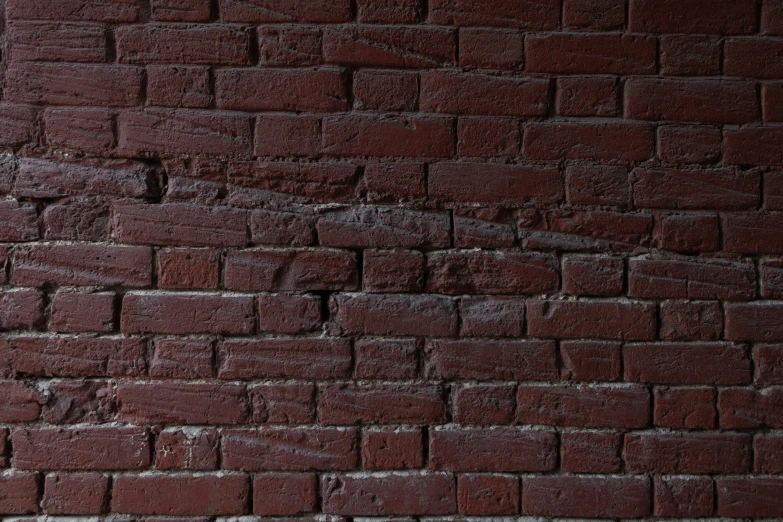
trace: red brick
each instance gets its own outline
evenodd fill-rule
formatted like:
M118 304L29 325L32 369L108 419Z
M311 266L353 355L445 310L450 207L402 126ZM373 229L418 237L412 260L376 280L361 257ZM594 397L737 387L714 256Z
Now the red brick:
M200 429L194 430L173 428L162 431L156 438L156 451L155 467L159 470L185 469L190 470L209 470L216 469L218 464L218 431L213 429Z
M271 385L258 385L250 389L253 411L253 422L269 424L309 424L314 421L316 405L315 400L315 386L311 384L285 384Z
M524 153L527 158L533 160L584 159L602 160L645 161L653 155L654 143L653 128L647 124L627 123L591 123L558 122L554 123L534 123L526 126L523 140Z
M728 164L743 165L783 165L783 150L780 145L783 141L783 129L775 127L744 127L736 130L727 129L725 133L724 159Z
M144 475L122 475L114 478L111 507L114 512L148 515L154 514L177 515L237 515L246 513L248 501L250 495L248 478L244 475L222 474L203 474L199 475L179 474L148 474Z
M775 299L779 299L783 294L783 264L780 259L767 259L761 261L759 265L761 277L761 286L760 290L763 297Z
M625 21L625 2L621 0L564 0L562 17L564 27L573 30L600 31L619 30L623 28Z
M539 72L569 74L651 74L655 72L656 64L656 40L650 37L634 35L607 35L563 34L553 33L545 35L527 36L525 44L526 70L530 72Z
M432 295L418 295L412 296L396 294L338 294L330 298L329 307L336 331L349 334L449 337L457 334L458 327L456 303L451 299L445 297Z
M151 108L124 112L119 115L118 120L119 135L118 146L121 152L128 154L146 156L189 154L210 154L220 156L249 156L251 144L250 120L245 116L220 112L183 109L163 109Z
M687 253L716 251L720 249L720 230L718 217L715 213L707 214L667 212L659 214L656 224L655 234L659 247L664 250Z
M429 23L444 25L471 26L517 27L528 30L552 30L558 28L558 4L556 0L523 0L519 1L509 0L503 0L489 4L476 0L471 0L463 2L456 0L433 0L429 6Z
M292 246L308 246L314 244L315 224L315 218L310 208L302 208L294 207L290 209L272 209L258 210L251 212L250 219L251 241L255 244L262 244Z
M654 485L654 515L661 517L706 517L713 514L713 480L709 477L656 477Z
M144 343L139 339L78 337L19 337L11 340L10 360L15 371L36 376L89 377L103 376L126 377L141 376L145 371L144 354Z
M624 349L625 376L627 381L647 382L667 384L694 384L737 385L750 383L752 378L749 354L746 346L727 343L681 344L672 343L661 344L628 344Z
M263 162L243 162L231 163L228 170L229 186L231 193L229 202L236 206L258 207L260 201L271 199L283 203L329 203L355 200L358 181L358 170L356 166L345 163L311 163ZM314 209L304 208L302 213L309 219L315 214ZM258 234L261 223L256 223L253 234ZM280 231L279 235L286 237L286 233ZM313 238L308 238L311 244Z
M465 209L455 209L453 217L454 237L453 246L457 248L507 248L516 246L516 237L513 224L513 215L506 209L474 207Z
M319 421L326 425L376 424L440 424L445 422L446 414L442 387L438 385L420 384L409 385L401 384L324 384L319 386Z
M521 206L527 203L542 205L557 203L563 200L563 183L558 170L548 167L538 167L523 165L509 165L478 163L441 162L431 166L428 174L428 192L430 197L448 202L463 203L471 202L510 206Z
M783 170L776 169L764 172L763 177L764 209L773 211L778 210L783 210Z
M783 413L778 405L783 398L783 388L777 388L773 387L759 390L747 389L724 389L719 392L718 403L718 409L721 428L728 429L774 428L783 428Z
M213 373L212 367L213 355L212 341L205 339L155 339L155 345L154 354L150 362L149 374L151 378L166 379L210 379Z
M755 371L755 376L754 380L755 384L760 386L779 385L783 385L783 345L755 345L753 348L753 359Z
M167 293L152 293L148 294L125 294L121 316L121 331L126 334L147 333L178 334L200 333L245 334L252 333L255 321L253 307L253 298L249 296L227 295L204 295Z
M274 473L256 475L253 480L253 514L266 516L273 515L297 515L316 511L317 505L317 476L313 474L299 474Z
M321 301L319 297L308 295L275 295L266 294L258 296L257 302L258 312L258 327L259 331L294 334L317 330L321 324Z
M294 378L311 380L348 377L351 367L351 352L348 340L324 338L304 338L300 339L260 339L248 340L236 339L223 341L219 346L220 364L218 371L218 376L225 379L279 378Z
M31 141L37 141L36 118L36 112L30 107L22 105L0 104L0 143L6 146L18 146Z
M224 285L227 289L243 291L303 291L326 290L354 290L357 286L357 263L355 254L347 251L327 249L317 250L306 250L262 250L232 251L226 256L224 272Z
M450 227L450 216L444 212L424 212L416 210L392 207L361 207L322 213L318 221L317 228L320 245L344 247L447 247L450 243L449 231Z
M654 393L654 425L677 429L714 429L716 419L715 394L711 388L678 388L656 387Z
M661 74L676 76L716 76L720 74L722 43L719 37L704 35L667 35L660 38L660 47Z
M109 152L114 146L115 140L113 126L114 115L112 111L104 109L58 108L53 109L49 108L44 113L44 125L46 133L46 140L49 145L60 148L67 148L99 154ZM45 163L27 159L27 161L42 167ZM85 195L83 192L78 195Z
M749 123L759 119L760 115L755 84L747 81L713 80L645 79L630 79L625 86L625 117L631 119L662 121L695 122L723 124L728 123Z
M719 339L723 330L723 310L719 302L677 301L666 301L660 304L660 338L667 340L692 341L713 341Z
M761 24L761 32L765 34L778 35L783 35L783 6L778 1L770 0L762 3Z
M728 252L741 253L766 253L770 254L783 253L783 241L779 232L783 225L783 214L777 213L757 213L740 213L726 214L722 216L724 250Z
M466 515L513 515L519 513L520 501L520 490L518 477L506 475L465 474L458 477L457 495L459 513Z
M520 68L523 64L524 56L523 36L521 32L514 30L486 29L481 28L462 28L459 33L459 66L504 70Z
M728 76L736 76L750 78L779 79L783 73L783 69L779 66L780 60L783 55L783 43L780 39L762 38L754 38L735 38L727 40L724 49L724 74Z
M46 400L42 392L35 388L22 382L7 380L0 380L0 391L2 391L0 402L0 422L6 422L10 423L19 422L32 422L38 420L40 414L41 406ZM7 348L3 346L4 351Z
M342 26L338 28L325 27L323 38L323 50L324 60L328 63L361 67L430 68L453 65L456 57L456 37L454 29L430 26Z
M470 117L468 118L459 118L457 130L458 136L458 155L463 158L513 158L519 155L521 143L521 136L519 123L516 119L502 118ZM443 164L431 165L432 168Z
M510 424L514 416L515 402L515 391L513 387L500 385L472 386L461 386L454 391L453 400L453 420L456 424L486 426Z
M120 405L118 418L122 422L136 423L187 424L224 424L228 425L244 423L247 419L249 407L244 386L236 384L212 384L165 382L153 383L120 383L117 387L117 398Z
M362 23L398 23L402 24L409 23L416 23L421 21L423 10L422 0L384 0L380 1L368 0L359 0L357 3L358 17L358 21Z
M751 303L727 303L725 307L725 338L729 340L742 341L783 341L783 322L781 314L783 310L783 304L772 301L758 301Z
M55 198L65 196L101 196L110 195L116 197L152 197L157 190L152 180L153 172L142 164L123 161L85 161L81 163L69 163L25 158L20 161L19 168L13 191L14 195L21 197L44 198Z
M261 428L252 430L231 430L223 432L221 448L223 468L247 471L324 471L346 470L355 468L358 462L357 433L352 429L330 428Z
M215 78L217 107L222 109L252 111L277 111L338 112L346 109L347 97L341 71L337 69L224 69L216 71Z
M141 10L141 0L118 0L106 3L96 3L86 0L64 0L52 5L46 0L9 0L6 6L9 19L30 19L68 21L133 22L137 21Z
M751 463L751 436L747 434L713 433L685 433L671 434L645 433L643 434L628 434L625 438L625 454L626 469L632 473L690 473L697 474L720 473L740 473L749 471Z
M62 473L46 474L42 506L45 513L57 515L96 515L101 514L108 499L109 485L109 476L96 473L78 474Z
M2 219L2 224L0 224L0 240L4 241L32 241L39 238L38 223L38 217L35 206L28 203L23 203L16 200L9 200L7 199L0 202L0 216Z
M372 202L379 202L383 201L396 203L425 197L426 193L424 168L423 164L411 162L394 162L396 163L368 164L364 170L364 187L367 191L366 198Z
M370 292L421 292L424 284L424 257L419 251L395 249L396 250L365 250L363 257L363 290Z
M450 294L480 293L493 294L538 294L556 290L558 282L557 260L546 254L542 254L508 251L485 252L473 251L446 251L428 254L427 259L427 290L431 292Z
M292 67L299 66L320 65L322 61L321 53L322 41L322 31L319 27L270 25L258 27L259 61L261 65L274 66L287 66Z
M629 20L630 30L636 32L684 33L701 33L730 35L756 32L757 4L752 0L719 0L707 3L700 0L677 1L673 0L631 0L629 10Z
M658 153L661 159L669 163L713 164L720 159L722 150L722 136L719 128L711 125L666 125L658 127L658 138L659 148Z
M429 377L448 380L510 380L523 381L538 380L545 381L555 379L557 375L555 345L552 341L522 340L455 340L429 341L426 346L427 358L426 370Z
M143 64L163 64L172 63L228 65L250 65L250 32L240 26L218 25L193 25L151 24L119 27L115 31L115 36L118 61L122 63Z
M737 261L705 258L645 256L630 259L628 265L628 295L633 297L650 298L714 299L731 300L749 300L755 296L756 272L754 264L749 261Z
M520 386L517 395L517 408L516 419L518 423L562 426L620 428L642 428L648 426L649 406L649 393L646 388L634 386L595 385L574 387L565 385L553 386Z
M114 387L110 381L93 381L66 380L50 383L48 387L49 397L42 411L42 419L49 424L75 424L84 423L95 424L111 422L115 418L116 412L116 402L114 396Z
M560 346L560 355L561 363L560 376L562 380L585 381L614 381L619 379L622 370L621 359L621 343L594 341L561 341Z
M0 476L0 509L3 513L10 514L30 514L37 513L39 509L39 482L37 474L32 473L6 472Z
M362 434L361 447L362 465L363 469L372 470L391 470L420 468L424 465L422 432L420 428L401 428L397 429L364 430Z
M769 435L761 435L755 437L753 447L755 460L754 465L754 472L765 474L774 474L783 472L783 459L780 458L783 453L783 436L771 434Z
M254 155L268 157L295 156L313 157L320 153L321 145L321 120L317 118L283 115L272 115L256 117Z
M225 207L212 207L183 204L146 205L129 203L113 204L113 222L115 238L125 243L195 246L244 246L247 242L247 215L246 211Z
M158 252L158 264L157 271L159 288L176 289L203 289L218 288L218 252L211 250L181 249L166 249Z
M27 285L31 286L47 284L89 286L112 286L117 285L142 287L150 285L152 281L152 266L151 251L149 247L130 247L91 245L35 245L14 250L14 282L19 285Z
M780 107L783 106L783 83L774 83L764 84L762 88L762 104L763 118L765 122L783 122L783 109Z
M9 58L16 62L36 61L55 62L104 62L108 59L106 32L103 25L97 24L44 22L23 22L15 21L9 24L7 35L7 41Z
M136 67L113 65L92 65L33 63L11 65L6 73L7 87L4 91L4 99L13 102L32 104L40 103L55 105L96 105L106 107L127 107L141 105L143 70Z
M73 333L84 332L110 332L114 330L114 307L115 293L82 293L58 292L53 298L51 304L51 316L50 327L53 331Z
M211 14L210 2L207 0L152 0L151 5L151 16L153 20L177 22L206 22L210 20Z
M562 471L573 473L618 473L622 468L622 437L621 433L599 431L601 432L565 432L560 435L561 446L560 451L560 467Z
M717 515L727 517L737 517L770 518L783 516L783 501L781 501L783 490L783 480L776 477L749 477L727 478L720 477L716 480L717 498Z
M574 165L566 167L565 188L567 201L573 205L594 205L627 207L630 200L630 192L628 180L629 175L627 168L619 166L589 165Z
M34 328L40 325L44 322L43 310L44 306L42 296L38 291L29 289L10 289L5 291L0 292L0 330L8 330L29 329Z
M619 518L639 518L648 515L651 510L650 480L646 477L600 477L560 476L538 476L523 480L522 493L522 512L532 515L562 517Z
M622 292L624 281L624 263L621 258L578 255L569 255L563 258L562 273L562 288L563 292L578 296L616 296Z
M539 79L493 76L474 73L462 73L442 71L424 71L421 80L420 107L422 111L449 114L504 116L543 116L548 108L548 82Z
M450 474L440 473L415 473L375 474L342 474L322 477L321 484L322 510L327 514L355 516L420 515L447 515L456 513L457 507L455 479Z
M149 105L167 107L207 108L212 105L214 98L211 92L210 83L210 73L208 67L156 66L148 66L147 70L147 101Z
M564 339L590 338L612 340L650 340L655 338L656 332L655 306L653 304L634 301L602 300L559 301L534 300L528 303L527 317L529 334L536 337L552 337Z
M418 374L418 360L419 344L413 340L384 340L361 339L355 341L354 348L355 372L357 379L380 379L401 380L415 378Z
M415 110L419 95L419 80L417 74L410 72L388 72L380 70L359 70L354 74L353 83L354 107L359 110L373 110L395 112L411 112Z
M632 171L632 180L635 206L642 208L667 208L703 210L735 210L752 209L758 207L760 200L760 173L754 170L748 171L741 171L733 169L686 170L678 169L657 169L639 168Z
M460 298L460 335L464 337L521 337L524 331L525 304L523 299L510 297L469 297Z
M110 223L109 208L105 201L94 198L75 198L62 200L56 203L47 206L43 211L44 237L49 240L98 241L106 241L110 235Z
M143 469L149 467L151 461L149 437L145 429L128 427L80 427L76 428L19 428L12 433L12 441L14 452L14 468L28 470L128 470Z
M357 156L427 158L449 158L455 153L454 138L455 132L452 118L420 115L394 117L356 114L328 117L323 121L324 151L327 155L352 157Z
M558 115L578 117L585 116L611 117L618 115L618 83L616 79L596 77L590 78L564 77L557 80L556 110Z
M348 22L351 18L350 5L349 0L219 0L219 7L222 20L228 22L270 23L285 22L328 23Z

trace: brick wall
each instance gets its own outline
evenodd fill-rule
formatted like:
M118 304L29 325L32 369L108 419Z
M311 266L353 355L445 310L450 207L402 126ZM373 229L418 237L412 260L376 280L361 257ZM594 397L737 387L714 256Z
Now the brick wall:
M0 520L257 521L263 516L341 522L373 517L519 516L590 519L783 518L783 0L4 0L0 120L0 451Z

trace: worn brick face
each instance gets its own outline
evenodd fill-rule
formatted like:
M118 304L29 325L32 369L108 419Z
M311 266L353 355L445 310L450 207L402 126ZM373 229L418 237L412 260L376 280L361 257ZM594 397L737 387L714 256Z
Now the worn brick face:
M0 0L0 384L0 514L13 521L271 522L434 522L459 519L682 520L783 518L783 179L783 1L773 0Z

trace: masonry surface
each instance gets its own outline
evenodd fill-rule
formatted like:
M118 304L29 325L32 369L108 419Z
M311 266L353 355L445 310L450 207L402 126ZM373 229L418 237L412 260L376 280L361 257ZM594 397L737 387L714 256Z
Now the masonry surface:
M273 520L352 522L383 519L446 521L467 517L532 517L528 519L782 519L783 501L783 0L3 0L0 114L0 440L0 521L247 522Z

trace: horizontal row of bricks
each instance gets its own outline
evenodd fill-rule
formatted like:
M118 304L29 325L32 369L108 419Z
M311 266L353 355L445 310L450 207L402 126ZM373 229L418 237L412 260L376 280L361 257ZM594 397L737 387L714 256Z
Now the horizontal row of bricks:
M123 64L238 66L258 65L276 67L339 65L358 67L411 68L459 67L532 73L645 75L660 73L669 76L725 76L780 79L782 69L772 61L783 47L783 39L763 37L735 37L724 39L703 35L674 35L658 37L644 34L537 33L529 34L512 30L400 26L348 25L326 27L285 25L252 27L239 25L158 24L125 26L112 30L100 24L72 24L14 21L9 24L7 40L10 60L18 66L24 62L55 62L106 63L115 60Z
M297 516L288 520L341 522L345 519L335 515L362 517L406 515L477 515L481 516L526 515L565 517L640 518L652 515L658 517L706 517L715 514L725 517L772 517L780 515L780 508L773 498L781 491L781 479L760 477L723 477L661 476L653 478L586 475L521 477L505 474L463 474L456 476L442 473L346 474L277 473L246 475L231 473L108 475L93 473L48 473L43 482L43 493L39 509L39 479L36 473L17 472L0 476L0 491L12 493L0 501L6 513L43 513L59 515L98 515L107 511L145 515L161 514L178 516L225 515ZM207 518L165 518L147 517L146 522L180 521L207 522ZM262 522L269 519L249 516L238 519L244 522ZM34 522L39 519L13 518L17 522ZM321 511L333 517L306 516ZM220 522L232 522L237 518L216 518ZM452 519L424 519L432 522Z
M251 295L205 293L129 292L122 296L119 329L126 334L150 333L179 335L196 334L250 335L258 331L305 331L315 329L319 315L309 313L314 303L300 298L260 296L257 300ZM497 333L484 325L474 329L462 328L463 333L473 331L494 337L519 333L526 313L527 335L538 338L644 341L656 339L658 332L658 306L655 302L620 299L590 299L570 300L556 299L530 299L525 302L497 300L462 302L463 315L490 315L493 311L502 313L502 325ZM328 304L331 316L326 328L331 334L341 335L456 337L460 331L460 300L440 295L336 293L330 297ZM783 309L783 303L776 301L756 301L748 303L732 302L725 304L725 338L734 341L783 341L783 328L777 318ZM706 302L675 302L662 305L663 323L661 329L665 335L679 338L708 339L719 336L722 312L719 304ZM63 294L56 297L58 307L63 306L60 317L55 317L53 328L60 324L71 330L92 330L103 332L114 329L114 320L109 318L110 299L107 294ZM20 330L40 327L45 322L43 294L33 289L21 288L0 292L0 300L6 308L0 319L2 330ZM82 311L69 316L75 305L96 304L101 320L81 317ZM273 312L256 317L258 311L276 304L287 305L291 310ZM284 314L297 311L309 314L293 321ZM715 321L714 325L700 325L701 320ZM413 322L417 317L429 321L425 323Z
M211 21L261 23L301 22L308 23L344 23L354 20L363 23L413 24L423 22L446 25L516 27L528 30L552 30L562 28L572 30L616 30L628 26L629 30L658 33L750 34L759 31L768 34L783 35L783 8L778 0L722 0L714 2L689 1L615 0L547 0L501 1L490 4L449 0L399 0L393 3L341 0L296 0L292 1L270 0L150 0L131 0L95 5L86 0L66 0L53 7L43 0L9 0L6 5L9 19L73 21L100 21L112 23L132 23L146 20L184 22L206 22Z

